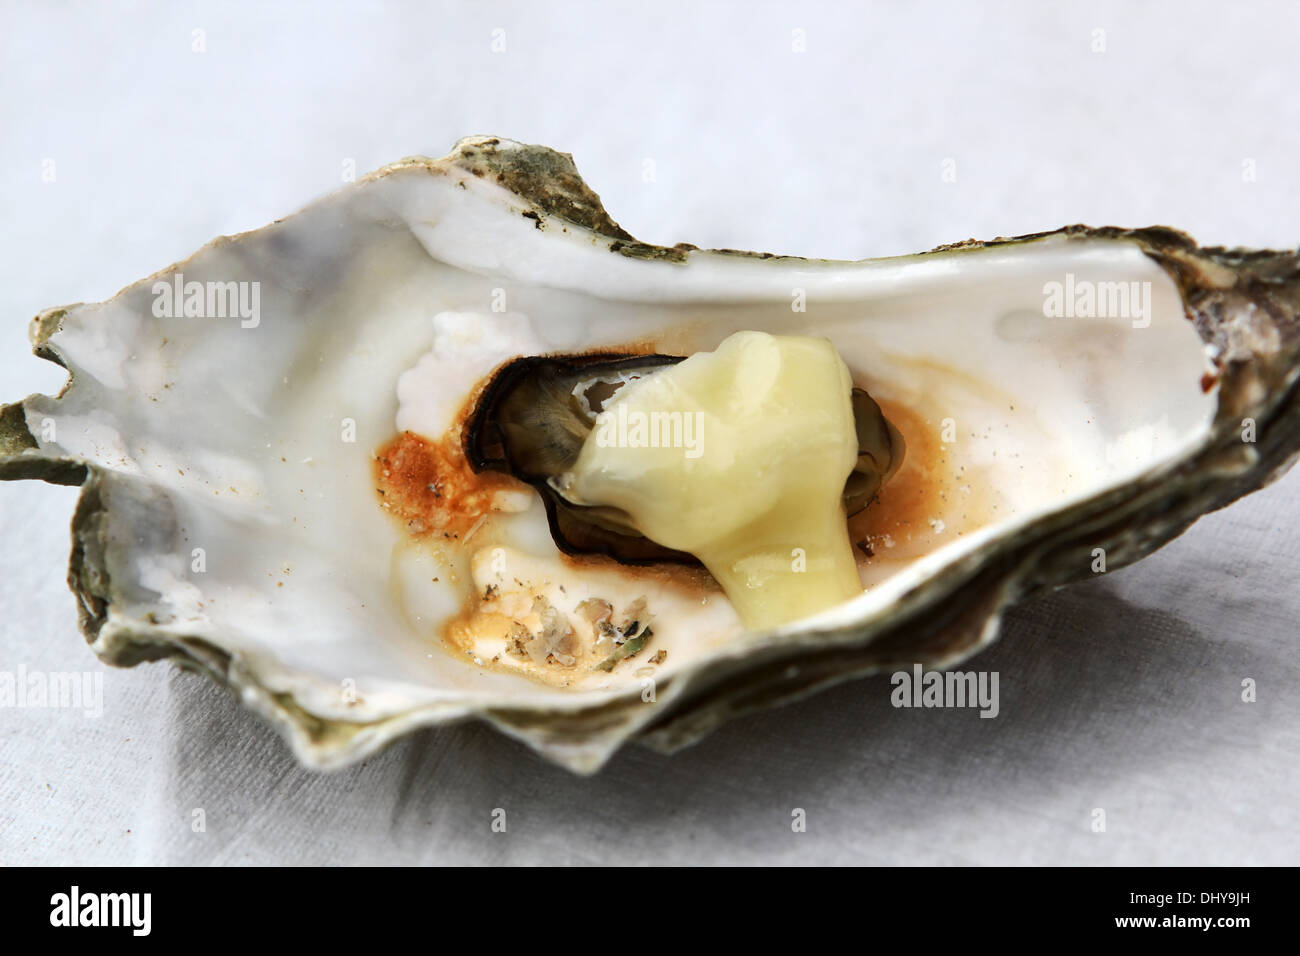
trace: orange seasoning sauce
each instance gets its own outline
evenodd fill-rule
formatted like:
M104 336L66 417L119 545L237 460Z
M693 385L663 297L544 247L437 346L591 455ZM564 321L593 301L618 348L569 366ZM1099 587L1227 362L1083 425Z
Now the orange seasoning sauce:
M461 427L457 425L436 442L409 431L399 434L375 453L374 478L382 507L404 523L409 534L418 538L434 537L457 540L470 531L482 517L491 512L494 495L500 491L531 491L527 485L510 476L491 471L475 474L466 457L461 440Z

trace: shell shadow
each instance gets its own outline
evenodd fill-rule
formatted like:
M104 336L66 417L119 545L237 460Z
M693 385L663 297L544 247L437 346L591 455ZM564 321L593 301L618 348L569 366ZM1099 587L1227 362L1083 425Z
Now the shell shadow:
M1041 596L1005 616L1000 640L960 669L998 672L1000 714L983 720L975 710L893 708L888 675L849 682L792 705L733 721L692 747L669 757L633 745L592 778L575 777L480 724L465 724L419 732L358 766L330 775L300 769L274 733L210 683L177 672L169 681L174 771L165 777L165 801L182 807L211 805L205 862L501 863L549 861L703 862L721 840L741 863L802 859L815 845L791 833L792 808L804 808L813 822L833 821L842 836L833 855L858 862L898 862L894 833L957 829L981 817L1013 850L1019 838L1007 810L1033 814L1066 791L1077 791L1080 819L1060 822L1084 832L1100 779L1159 773L1167 761L1186 758L1188 726L1259 719L1237 704L1242 649L1210 640L1177 616L1129 603L1104 579ZM966 862L963 850L931 846L918 849L917 860ZM194 846L187 840L174 850L164 841L155 856L187 855ZM493 832L492 820L504 816L506 833Z

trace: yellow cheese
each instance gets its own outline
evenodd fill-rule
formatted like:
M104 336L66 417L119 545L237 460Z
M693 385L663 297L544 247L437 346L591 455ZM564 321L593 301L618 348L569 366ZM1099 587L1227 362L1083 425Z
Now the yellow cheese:
M606 403L571 472L562 479L565 496L576 502L620 508L644 535L665 546L694 554L719 582L747 626L754 629L773 627L817 612L860 594L861 586L848 535L842 495L858 454L848 369L827 339L772 335L750 331L732 334L713 352L703 352L621 387Z

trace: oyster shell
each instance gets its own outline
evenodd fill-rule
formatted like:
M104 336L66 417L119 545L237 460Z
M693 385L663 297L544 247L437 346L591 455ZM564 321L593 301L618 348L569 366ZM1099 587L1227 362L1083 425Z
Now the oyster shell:
M413 728L477 716L571 769L590 773L631 737L672 751L729 718L853 677L912 664L951 667L995 639L1002 609L1033 591L1093 575L1099 548L1109 570L1143 557L1203 515L1276 478L1300 450L1300 267L1296 253L1202 249L1173 229L1085 229L949 246L919 256L851 263L641 244L616 225L564 154L495 138L465 139L444 159L407 158L265 229L221 240L103 303L48 310L33 321L35 353L67 367L71 381L58 397L36 395L0 410L0 476L81 485L69 576L87 641L111 665L169 658L219 679L281 730L305 764L333 768L358 759ZM540 683L445 652L436 633L483 568L466 558L439 565L374 501L374 454L399 431L443 435L470 394L505 362L522 355L628 349L684 356L748 328L828 336L907 441L907 460L864 519L863 597L775 631L746 634L720 596L620 567L566 565L537 529L541 508L503 487L499 534L535 565L535 584L555 574L587 626L617 630L620 647L567 686ZM576 660L551 587L519 654ZM258 290L258 314L205 315L202 298L234 281ZM643 614L654 616L655 645L627 649L644 634ZM175 308L197 282L197 315ZM174 307L159 310L160 288L176 289ZM1127 309L1100 305L1131 291Z

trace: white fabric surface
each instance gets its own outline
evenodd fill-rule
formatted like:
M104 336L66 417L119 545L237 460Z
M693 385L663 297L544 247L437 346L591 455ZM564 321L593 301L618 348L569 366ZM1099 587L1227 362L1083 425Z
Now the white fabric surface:
M1298 6L1291 4L715 4L643 4L271 5L267 4L3 5L0 34L0 400L59 388L63 373L27 354L26 321L44 306L96 300L188 254L213 236L257 227L338 185L347 159L361 172L410 153L442 154L462 134L491 133L569 150L616 220L640 239L847 258L906 253L973 236L1011 235L1074 223L1175 224L1209 244L1294 247L1300 222ZM782 710L738 721L671 759L633 746L593 779L575 778L477 724L420 733L354 769L327 776L299 770L276 735L208 682L162 664L109 672L85 648L64 582L74 488L0 483L0 670L103 671L104 715L56 709L0 709L0 863L796 863L1292 863L1300 858L1300 669L1295 656L1300 606L1300 472L1200 524L1142 564L1035 601L1010 615L1001 642L970 665L1001 673L1001 716L983 721L972 711L891 709L887 677L852 683ZM1258 702L1240 701L1244 677L1258 680ZM794 807L807 810L807 833L791 832ZM507 832L491 832L493 809L506 809ZM1107 832L1092 832L1093 808L1106 810ZM806 53L792 52L793 30L804 30Z

